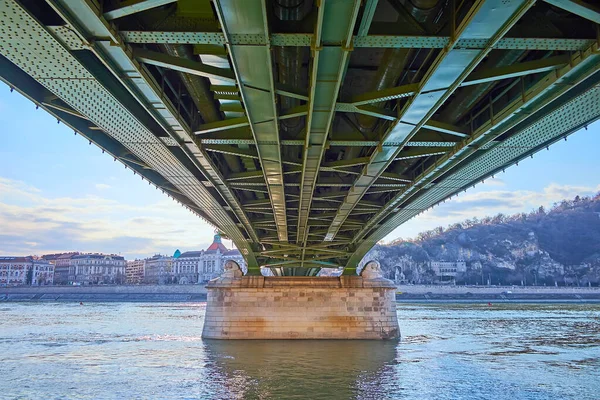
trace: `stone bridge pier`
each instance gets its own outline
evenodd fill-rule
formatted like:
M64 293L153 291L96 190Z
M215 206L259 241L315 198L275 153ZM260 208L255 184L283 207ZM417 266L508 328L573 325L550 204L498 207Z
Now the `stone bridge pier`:
M360 276L320 277L297 277L243 276L239 266L233 262L228 262L222 276L208 283L207 306L202 337L214 339L399 339L400 334L396 312L395 289L393 282L382 277L378 264L374 262L368 263Z

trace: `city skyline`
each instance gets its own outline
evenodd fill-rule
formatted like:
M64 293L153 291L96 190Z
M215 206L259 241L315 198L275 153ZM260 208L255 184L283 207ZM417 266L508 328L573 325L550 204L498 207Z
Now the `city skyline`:
M4 130L0 138L0 225L4 227L0 233L0 254L20 256L72 251L114 253L122 255L127 259L143 258L155 253L170 254L177 249L188 251L207 247L212 241L215 229L143 180L96 147L64 125L42 110L37 110L32 102L0 83L0 123ZM596 122L583 130L551 146L550 151L543 151L501 174L422 214L396 229L383 240L387 242L397 238L412 238L422 231L476 217L500 213L509 214L527 212L542 205L547 207L562 199L596 194L599 190L600 166L597 162L595 152L600 144L600 124ZM234 247L228 240L225 246Z

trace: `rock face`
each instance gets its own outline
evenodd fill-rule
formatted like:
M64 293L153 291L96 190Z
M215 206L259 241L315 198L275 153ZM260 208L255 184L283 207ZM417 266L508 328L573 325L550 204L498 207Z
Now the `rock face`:
M365 258L379 260L384 276L393 279L401 273L404 281L414 283L432 283L440 280L430 266L433 261L466 261L467 271L456 276L456 284L483 284L489 280L494 284L583 285L600 285L600 195L593 198L578 198L556 204L548 213L541 207L533 213L510 216L499 215L478 220L470 220L451 226L445 230L441 228L421 233L415 241L396 241L389 245L377 245Z

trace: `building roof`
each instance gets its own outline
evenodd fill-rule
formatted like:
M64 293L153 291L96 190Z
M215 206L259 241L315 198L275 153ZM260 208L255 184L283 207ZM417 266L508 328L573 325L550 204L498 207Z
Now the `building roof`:
M16 256L0 256L0 262L28 262L32 261L32 258L30 257Z
M74 253L66 253L58 256L57 259L70 259L76 255L80 254L76 252Z
M237 250L229 250L222 244L220 235L216 234L214 237L213 242L206 250L202 251L188 251L183 253L177 258L179 259L196 257L200 257L205 254L216 254L218 250L222 255L237 256L241 256L241 253Z
M198 257L202 256L203 252L204 251L188 251L183 253L177 258L179 259L189 257Z
M213 243L205 250L210 251L214 251L218 250L222 253L224 253L228 251L228 249L222 244L221 240L221 236L218 234L214 235Z
M97 259L101 259L110 258L114 260L124 260L124 258L125 257L112 254L77 254L79 255L75 255L71 258L76 259L84 259L88 258Z

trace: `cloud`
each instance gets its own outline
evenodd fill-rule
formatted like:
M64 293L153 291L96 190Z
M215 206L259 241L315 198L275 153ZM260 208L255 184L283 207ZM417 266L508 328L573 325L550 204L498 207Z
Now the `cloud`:
M483 184L485 186L497 186L495 187L501 186L505 186L506 184L503 179L497 178L489 178L485 180Z
M38 189L21 182L0 177L0 254L22 255L72 251L120 253L129 258L144 257L160 252L170 254L177 248L184 250L201 249L203 245L212 241L213 229L193 214L168 198L140 208L134 204L124 204L110 198L90 195L78 197L59 197L53 198L44 194Z
M96 183L95 186L97 190L106 190L111 188L111 186L107 184L100 183Z
M540 191L526 190L511 191L507 190L488 190L462 193L456 197L437 206L410 220L396 229L383 240L390 241L400 237L408 238L415 237L420 232L432 229L439 226L445 227L452 224L476 217L480 219L486 216L493 216L500 213L508 215L524 212L529 212L542 206L549 208L554 204L565 199L571 199L577 196L592 196L600 191L600 185L594 186L585 186L563 185L552 183ZM502 186L495 183L489 186ZM484 188L485 184L477 187Z

